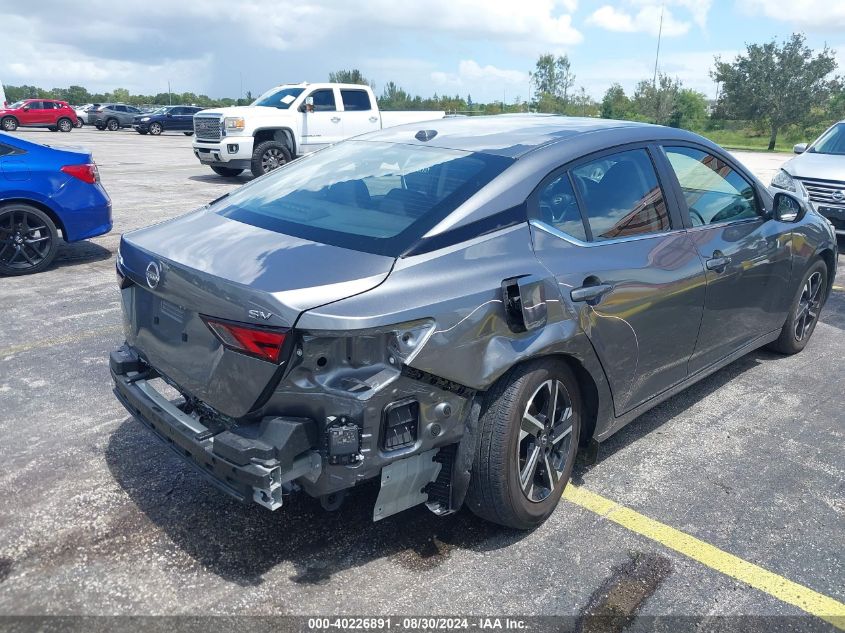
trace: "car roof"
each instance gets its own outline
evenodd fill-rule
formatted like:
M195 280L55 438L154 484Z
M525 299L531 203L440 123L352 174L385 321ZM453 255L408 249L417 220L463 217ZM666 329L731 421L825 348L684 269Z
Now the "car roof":
M402 125L356 137L357 140L403 143L485 153L517 158L537 149L586 135L603 132L595 135L605 141L610 133L617 144L626 142L625 137L630 135L632 141L637 141L653 133L654 138L698 138L691 133L662 126L636 122L596 118L535 114L506 114L490 116L451 117L442 119Z

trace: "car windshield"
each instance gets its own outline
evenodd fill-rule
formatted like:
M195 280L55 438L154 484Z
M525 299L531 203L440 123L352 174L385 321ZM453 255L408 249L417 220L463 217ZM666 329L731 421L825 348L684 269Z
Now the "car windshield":
M25 101L18 101L8 106L8 109L20 109L25 103Z
M346 248L396 257L401 254L432 227L508 167L514 159L492 155L440 148L366 141L347 141L298 160L237 190L213 206L212 210L225 217L270 230Z
M811 152L815 153L839 155L845 155L845 123L838 123L825 132L812 146Z
M251 105L256 106L275 107L281 109L288 109L291 103L303 92L304 88L300 87L285 87L280 89L276 88L269 90L255 100Z

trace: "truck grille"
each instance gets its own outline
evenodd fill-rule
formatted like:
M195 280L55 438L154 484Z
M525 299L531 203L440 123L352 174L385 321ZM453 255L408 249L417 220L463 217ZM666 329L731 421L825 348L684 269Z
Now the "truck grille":
M195 116L193 120L195 134L198 139L217 140L221 140L221 122L219 118L203 117Z
M845 207L845 182L801 178L799 179L807 190L810 200L818 205Z

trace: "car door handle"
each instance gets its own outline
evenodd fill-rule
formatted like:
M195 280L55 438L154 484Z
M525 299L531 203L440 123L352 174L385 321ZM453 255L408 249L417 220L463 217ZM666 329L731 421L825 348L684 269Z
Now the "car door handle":
M717 272L723 272L727 266L731 262L731 258L720 254L714 253L714 256L710 259L706 260L705 264L707 269Z
M585 302L596 301L614 288L609 284L597 284L595 285L588 285L573 289L570 293L571 300L574 302Z
M341 121L341 118L335 116L330 119L333 123L337 123Z
M373 123L377 122L378 120L378 118L374 116L370 116L372 117L369 117L369 121Z

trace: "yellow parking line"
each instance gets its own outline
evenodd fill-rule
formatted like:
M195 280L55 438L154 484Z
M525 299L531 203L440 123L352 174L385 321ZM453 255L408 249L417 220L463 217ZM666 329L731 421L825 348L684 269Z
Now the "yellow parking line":
M99 335L103 335L117 333L122 331L121 326L109 326L94 330L90 330L67 336L35 341L21 345L0 349L0 359L6 356L42 348L54 347L76 342Z
M570 484L564 490L563 498L579 506L696 561L708 567L749 585L777 599L795 606L845 631L845 604L765 569L669 526L630 509L600 495Z

